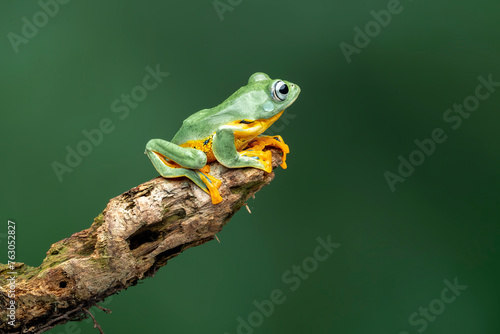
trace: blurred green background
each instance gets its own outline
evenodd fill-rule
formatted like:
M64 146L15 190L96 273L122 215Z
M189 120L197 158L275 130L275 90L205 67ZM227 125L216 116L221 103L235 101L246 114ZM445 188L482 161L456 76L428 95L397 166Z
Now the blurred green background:
M106 333L388 333L499 333L499 208L499 87L455 130L442 118L446 110L475 94L479 75L500 82L499 1L402 0L390 22L377 31L373 14L394 5L393 1L235 1L69 1L45 22L38 2L9 0L0 2L1 97L2 199L1 262L6 262L7 218L17 222L17 259L31 265L40 264L51 244L89 226L111 198L158 175L142 150L150 138L170 139L190 113L219 104L258 71L299 84L303 92L273 129L291 146L287 170L276 170L276 179L249 203L253 214L241 210L218 236L222 243L212 242L189 250L173 260L154 277L105 301L112 314L96 311L96 317ZM429 138L434 128L442 128L448 138L402 183L397 183L392 193L383 173L398 173L399 155L407 159L417 147L413 140ZM81 131L94 129L107 117L114 126L72 172L64 173L60 183L52 166L54 161L65 164L66 146L74 148L85 138ZM169 75L126 115L113 112L110 104L142 83L147 68L158 66ZM294 291L281 277L295 265L310 264L319 238L328 239L342 245L304 279L291 273L302 285ZM282 290L287 299L268 316L257 317L254 301L267 300L274 289ZM343 42L355 46L356 27L364 31L367 22L372 30L369 44L351 55L349 64L339 45ZM439 302L446 281L454 282L468 287L450 304ZM54 328L50 333L97 333L90 321ZM23 17L40 25L37 32L24 28L29 37L23 40ZM239 329L238 316L256 326ZM431 306L436 315L420 315L421 309Z

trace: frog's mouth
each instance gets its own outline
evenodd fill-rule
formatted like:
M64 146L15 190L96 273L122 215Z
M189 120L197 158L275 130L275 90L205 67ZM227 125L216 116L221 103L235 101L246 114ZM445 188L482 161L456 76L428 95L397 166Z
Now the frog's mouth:
M288 107L295 102L295 101L298 97L301 91L300 87L299 86L295 84L291 84L290 89L294 94L293 98L289 103L287 107Z
M287 109L291 104L293 104L298 97L298 96L300 92L300 90L295 96L288 106L287 105Z

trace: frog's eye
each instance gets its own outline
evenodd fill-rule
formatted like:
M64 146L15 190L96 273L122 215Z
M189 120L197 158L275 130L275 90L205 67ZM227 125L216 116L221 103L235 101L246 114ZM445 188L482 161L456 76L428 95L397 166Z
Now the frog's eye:
M287 85L282 81L276 81L276 82L273 86L273 98L277 101L284 101L287 97L289 90Z

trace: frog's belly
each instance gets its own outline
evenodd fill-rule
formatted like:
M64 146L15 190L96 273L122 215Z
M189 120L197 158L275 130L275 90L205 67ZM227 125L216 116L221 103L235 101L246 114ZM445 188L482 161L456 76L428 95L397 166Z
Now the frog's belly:
M249 143L271 126L281 115L285 111L283 110L269 119L259 119L254 121L240 120L234 121L225 125L234 127L235 145L237 151L242 151L247 147ZM207 164L216 160L216 159L212 149L213 134L208 137L198 140L191 140L179 145L182 147L188 147L197 149L203 151L207 157Z
M212 142L213 134L212 136L205 138L201 140L195 140L189 141L178 146L185 147L194 148L199 150L205 153L207 157L207 164L217 160L216 159L212 149ZM249 136L238 136L237 138L235 133L235 146L237 151L240 151L246 148L251 141L256 137L255 135Z
M199 140L191 140L179 145L179 146L184 147L194 148L199 150L205 153L207 157L207 164L216 160L212 149L212 139L213 135L210 135L212 136Z

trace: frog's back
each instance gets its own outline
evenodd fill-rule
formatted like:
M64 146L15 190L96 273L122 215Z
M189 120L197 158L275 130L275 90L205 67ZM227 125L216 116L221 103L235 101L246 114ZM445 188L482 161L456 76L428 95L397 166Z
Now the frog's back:
M181 127L175 135L172 142L178 145L182 144L188 141L201 140L205 138L210 136L216 129L211 126L211 122L207 122L207 121L213 113L211 109L203 109L193 114L184 120Z
M182 122L184 123L196 123L214 114L214 110L212 109L203 109L191 115Z
M245 101L239 101L238 97L245 93L244 86L219 105L213 108L207 109L203 109L191 115L183 121L182 126L172 140L173 143L179 145L183 144L189 141L205 140L213 135L220 126L227 124L236 120L244 118L245 110Z

